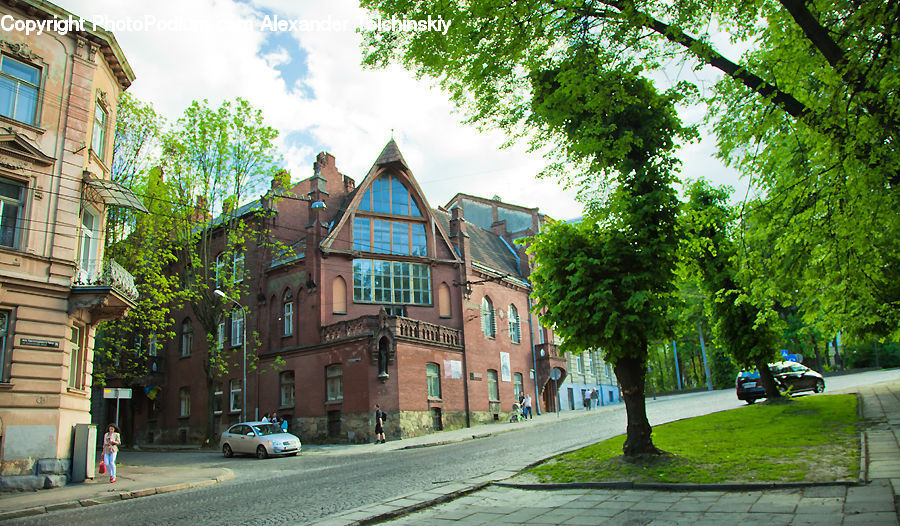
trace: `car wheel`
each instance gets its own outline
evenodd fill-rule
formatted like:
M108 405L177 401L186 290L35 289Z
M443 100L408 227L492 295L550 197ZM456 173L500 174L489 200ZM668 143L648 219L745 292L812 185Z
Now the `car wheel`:
M268 457L268 454L266 449L263 445L259 445L256 451L256 455L258 459L264 459Z
M223 454L226 458L230 458L233 457L233 450L227 443L223 445Z
M756 399L752 398L748 399L747 398L746 403L749 405L751 405L755 403L756 401Z
M825 390L825 386L824 381L820 380L816 383L814 390L815 393L820 393L824 391Z

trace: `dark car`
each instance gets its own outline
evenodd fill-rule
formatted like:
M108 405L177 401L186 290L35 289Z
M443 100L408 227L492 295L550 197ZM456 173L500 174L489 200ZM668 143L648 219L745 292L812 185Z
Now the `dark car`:
M797 362L786 361L769 364L769 368L781 391L791 394L808 391L819 393L824 391L825 383L822 375ZM739 400L743 400L750 404L754 403L757 399L765 398L765 390L761 384L758 371L741 371L736 378L736 392Z

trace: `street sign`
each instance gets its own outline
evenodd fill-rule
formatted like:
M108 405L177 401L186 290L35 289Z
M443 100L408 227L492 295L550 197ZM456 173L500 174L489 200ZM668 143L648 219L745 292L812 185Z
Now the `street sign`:
M132 388L104 388L104 398L111 399L132 399Z
M550 375L550 379L554 380L555 381L560 379L562 374L561 370L555 367L551 370Z

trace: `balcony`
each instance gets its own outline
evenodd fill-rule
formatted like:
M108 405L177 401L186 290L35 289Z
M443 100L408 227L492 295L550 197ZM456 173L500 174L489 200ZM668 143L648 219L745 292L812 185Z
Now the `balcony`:
M138 298L138 293L133 276L116 262L110 259L103 260L89 260L84 264L78 263L74 274L70 298L70 313L76 309L86 309L91 313L93 322L122 318L126 315L128 311L136 306Z
M551 379L551 372L553 368L557 368L561 370L561 375L556 384L562 383L567 376L567 360L559 355L556 345L549 343L535 345L535 350L537 358L537 365L536 369L537 381L540 391L544 388Z
M384 326L389 329L395 338L427 343L462 349L462 338L460 330L450 328L422 321L400 316L389 316L384 319ZM320 336L323 343L327 343L352 338L373 336L382 325L379 315L367 315L350 320L338 322L321 328Z

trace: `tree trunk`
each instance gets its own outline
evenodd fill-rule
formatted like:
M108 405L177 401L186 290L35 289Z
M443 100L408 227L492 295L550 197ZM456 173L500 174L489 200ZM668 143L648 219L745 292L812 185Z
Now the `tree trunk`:
M627 422L626 440L623 447L623 454L627 457L633 457L648 454L657 455L663 453L653 445L651 438L652 431L646 414L645 397L645 378L646 368L643 360L632 358L621 358L615 364L614 368L616 376L621 386L626 408Z
M760 374L760 379L766 392L766 398L770 400L776 400L781 398L781 393L772 373L768 366L768 361L763 357L755 357L755 363Z

